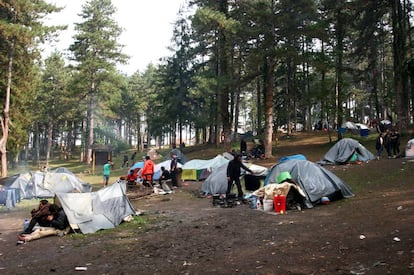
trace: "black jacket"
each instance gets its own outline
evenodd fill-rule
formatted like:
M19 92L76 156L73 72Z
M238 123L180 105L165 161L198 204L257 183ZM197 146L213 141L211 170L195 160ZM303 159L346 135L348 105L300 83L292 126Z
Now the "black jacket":
M53 227L60 230L64 230L69 224L67 217L63 209L61 207L60 210L55 214L54 218L51 222L51 227Z
M237 158L230 161L227 168L227 177L234 178L232 179L240 177L241 173L241 168L253 174L253 172L248 168L239 160Z

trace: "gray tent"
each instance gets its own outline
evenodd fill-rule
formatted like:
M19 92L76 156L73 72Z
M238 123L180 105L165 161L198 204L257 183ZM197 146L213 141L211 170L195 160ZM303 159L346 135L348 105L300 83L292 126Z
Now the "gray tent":
M225 194L227 190L227 174L226 176L227 170L228 162L223 164L214 170L212 172L206 179L202 184L201 191L206 194ZM268 169L264 167L258 165L250 164L245 164L248 168L254 172L254 176L259 177L263 177L267 175Z
M349 138L345 138L340 140L334 145L330 149L319 163L323 165L328 164L345 164L349 162L353 157L355 153L357 158L357 159L364 162L375 159L375 156L368 150L356 140Z
M20 190L20 198L24 199L41 198L54 197L55 193L61 192L59 193L78 192L83 193L92 191L92 186L89 184L82 181L66 168L56 168L58 169L48 172L32 171L12 176L5 180L3 185L8 188L12 188Z
M318 203L322 197L327 197L331 200L334 200L344 198L349 198L354 196L350 187L344 183L341 179L331 172L323 167L313 162L306 160L302 160L292 159L279 164L277 164L271 167L268 175L265 180L265 184L277 183L277 178L280 173L285 171L290 172L292 177L306 194L305 203L308 208L312 208L314 204Z
M113 184L96 192L84 193L57 193L54 202L62 206L68 218L70 224L73 230L79 230L84 234L93 233L99 230L113 228L117 226L127 217L136 213L126 194L126 182L119 180Z

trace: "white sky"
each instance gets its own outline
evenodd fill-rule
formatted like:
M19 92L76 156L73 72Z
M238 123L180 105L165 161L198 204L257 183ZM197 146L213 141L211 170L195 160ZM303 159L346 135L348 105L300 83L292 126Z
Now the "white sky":
M149 63L157 64L160 58L172 55L167 48L171 43L173 24L176 19L180 7L184 5L185 0L112 0L113 5L118 9L115 18L119 26L124 29L119 41L124 47L123 52L130 56L129 65L123 65L118 67L119 70L129 75L137 71L143 72ZM58 25L68 25L68 29L60 33L58 42L52 45L46 46L45 53L47 56L54 48L66 54L68 46L73 43L73 23L80 23L81 19L78 15L86 0L48 0L46 1L61 7L66 7L62 11L52 16L49 24Z

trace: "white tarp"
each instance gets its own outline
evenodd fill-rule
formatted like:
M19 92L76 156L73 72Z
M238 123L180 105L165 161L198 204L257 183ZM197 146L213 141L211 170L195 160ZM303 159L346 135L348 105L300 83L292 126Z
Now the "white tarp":
M408 141L406 146L405 153L405 157L411 158L414 157L414 139L412 139Z
M219 167L224 164L229 162L229 159L228 159L221 155L218 155L212 159L206 160L198 159L194 159L186 162L182 167L183 170L198 170L207 169L211 171Z
M57 193L55 202L62 206L68 218L70 225L74 230L78 229L84 234L93 233L99 230L113 228L119 225L123 220L125 218L136 213L126 194L126 182L120 180L107 187L91 193Z
M20 199L44 198L53 197L57 193L66 193L73 192L84 193L92 191L92 186L78 178L66 168L56 168L58 169L46 172L36 171L32 171L16 175L13 176L6 180L4 187L20 189Z

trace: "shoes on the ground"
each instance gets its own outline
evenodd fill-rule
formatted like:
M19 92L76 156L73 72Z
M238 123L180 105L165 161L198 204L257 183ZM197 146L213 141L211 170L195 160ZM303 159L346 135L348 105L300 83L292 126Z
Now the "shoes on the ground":
M25 241L25 237L22 235L18 235L17 238L19 241Z
M25 242L23 241L18 240L16 243L16 246L23 244L25 244Z

